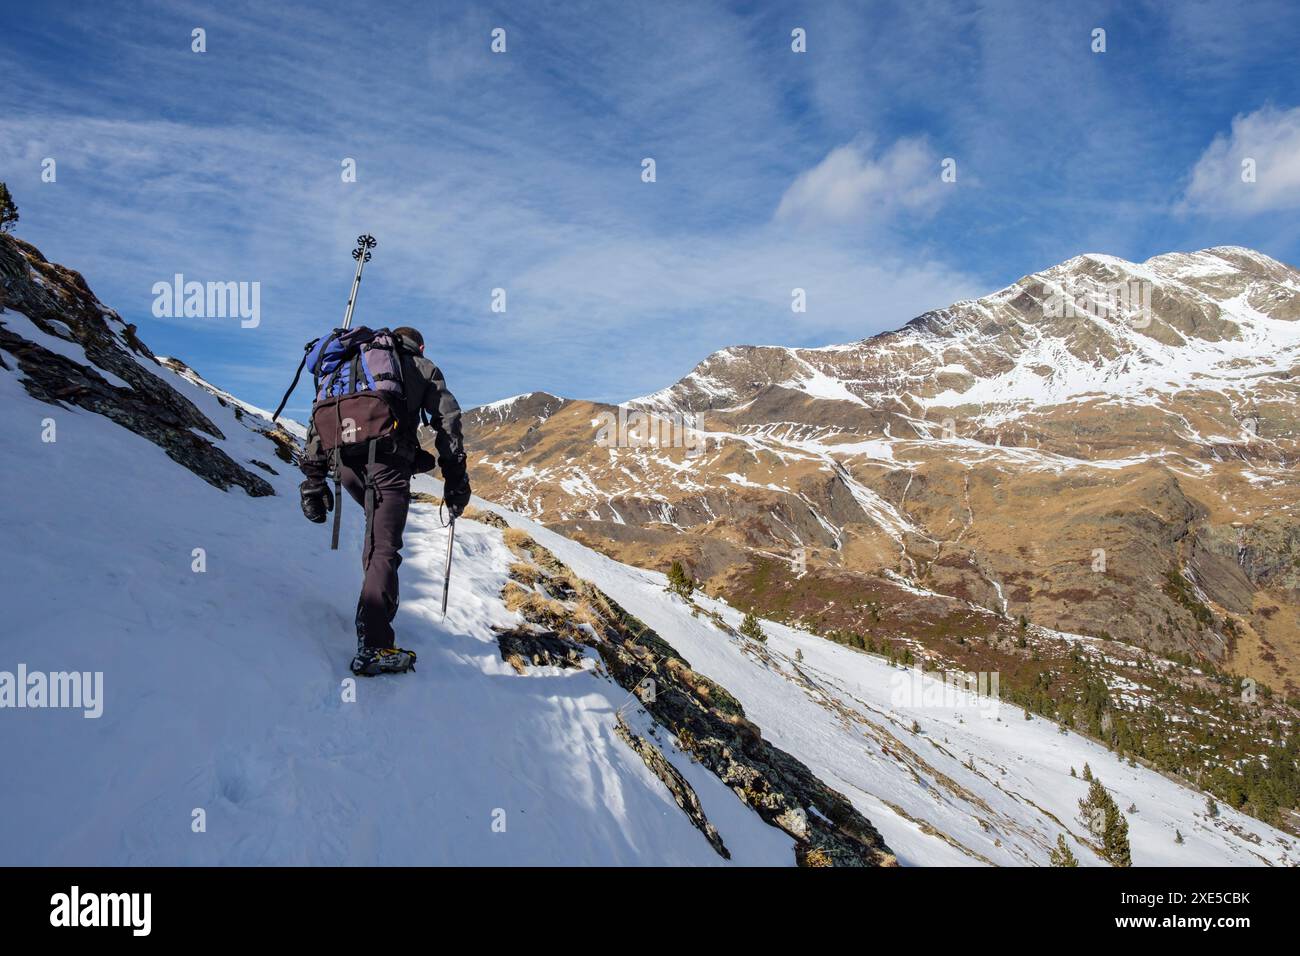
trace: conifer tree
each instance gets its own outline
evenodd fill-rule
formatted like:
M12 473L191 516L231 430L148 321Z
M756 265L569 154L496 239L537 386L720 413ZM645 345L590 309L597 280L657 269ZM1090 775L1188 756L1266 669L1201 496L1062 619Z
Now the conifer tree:
M1090 830L1101 840L1103 857L1115 867L1131 867L1131 850L1128 838L1128 823L1120 809L1099 779L1092 778L1087 798L1078 801L1083 817ZM1090 774L1090 770L1085 764L1085 770Z
M1127 821L1112 800L1106 816L1105 831L1103 835L1103 845L1106 852L1106 857L1114 867L1128 867L1132 865Z
M674 560L671 565L668 574L668 581L667 590L689 599L695 588L694 582L680 561Z
M0 182L0 232L9 231L19 219L19 214L8 187L4 182Z
M1050 864L1054 867L1078 867L1078 861L1067 844L1064 834L1058 834L1056 846L1050 853Z
M763 631L759 622L755 615L751 613L746 613L743 619L740 629L740 633L748 638L762 642L766 642L767 638Z

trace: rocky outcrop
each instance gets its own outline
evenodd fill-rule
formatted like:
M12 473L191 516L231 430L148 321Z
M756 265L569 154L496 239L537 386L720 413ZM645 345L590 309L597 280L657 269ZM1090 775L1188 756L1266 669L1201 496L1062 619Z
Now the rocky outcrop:
M581 647L562 638L553 631L539 630L533 626L496 629L498 645L502 658L521 674L525 673L528 666L546 666L564 669L579 669L586 656Z
M275 494L270 484L238 463L202 435L223 439L221 431L188 400L145 367L158 361L127 323L99 302L78 273L47 261L35 247L12 236L0 234L0 354L0 366L10 369L4 354L12 356L24 388L36 399L58 407L75 406L102 415L159 446L171 458L222 491L238 486L254 497ZM83 364L42 343L19 334L4 314L9 311L23 314L44 335L80 348L87 361Z
M720 856L728 860L731 856L716 828L709 822L696 793L684 776L665 758L659 748L631 730L620 713L616 718L615 733L636 753L640 756L649 770L664 783L677 804Z
M566 565L524 533L506 531L506 541L519 558L504 593L506 604L534 628L536 637L528 639L516 631L503 633L502 656L506 659L535 657L543 662L568 661L571 655L557 648L555 642L594 649L610 678L634 695L653 720L673 734L680 748L712 772L765 821L792 836L799 865L882 866L897 863L876 829L843 796L827 787L799 760L768 743L737 700L720 685L694 670L665 640L592 584L575 576ZM694 824L708 837L710 833L697 804L670 773L665 783ZM629 741L641 757L664 779L659 758Z

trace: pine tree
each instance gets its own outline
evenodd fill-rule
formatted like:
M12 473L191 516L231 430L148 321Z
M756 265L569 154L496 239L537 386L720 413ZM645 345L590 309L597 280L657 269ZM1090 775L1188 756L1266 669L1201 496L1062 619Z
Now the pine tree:
M1115 867L1131 867L1131 850L1128 838L1128 822L1109 793L1098 779L1092 778L1087 798L1079 801L1079 807L1090 830L1101 839L1103 857ZM1085 765L1087 772L1092 773Z
M695 588L694 582L679 560L673 560L668 573L668 581L667 590L689 599Z
M1206 813L1208 817L1213 819L1218 817L1218 805L1212 796L1207 796L1206 801Z
M1128 837L1128 823L1112 800L1108 809L1103 837L1103 846L1106 852L1106 857L1114 867L1128 867L1132 866L1131 849Z
M796 653L795 658L796 662L802 663L804 659L803 654L801 649L796 649Z
M1176 829L1175 843L1181 845L1185 842L1183 836L1180 831Z
M1078 861L1067 844L1064 834L1058 834L1056 847L1050 853L1050 865L1054 867L1078 867Z
M19 220L19 214L8 187L4 182L0 182L0 232L5 232L12 229L12 225Z
M740 629L741 634L751 639L765 643L767 639L756 616L751 613L746 613L743 619Z
M1085 762L1082 775L1082 779L1090 782L1094 780L1092 772L1088 763Z

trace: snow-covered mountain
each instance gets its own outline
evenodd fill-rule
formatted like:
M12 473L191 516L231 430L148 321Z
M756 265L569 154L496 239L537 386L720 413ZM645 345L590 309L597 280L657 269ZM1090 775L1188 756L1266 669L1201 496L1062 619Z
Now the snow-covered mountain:
M1117 404L1156 405L1186 391L1216 392L1243 406L1274 395L1290 396L1290 372L1300 357L1300 273L1260 253L1239 247L1221 247L1198 252L1165 254L1139 264L1106 255L1082 255L986 296L920 316L902 328L854 344L815 349L747 347L726 349L708 358L676 385L632 403L670 410L734 409L770 386L800 392L813 398L844 401L879 411L905 407L914 419L925 420L930 409L963 410L974 426L992 427L1048 407L1104 400Z
M179 359L160 360L69 271L45 262L31 246L0 236L0 393L11 429L3 460L14 489L0 508L0 571L10 623L0 638L0 674L102 673L101 715L87 720L82 708L0 708L0 746L17 774L0 796L0 864L278 863L810 865L829 864L1044 864L1061 834L1084 866L1104 863L1077 804L1086 795L1085 765L1125 809L1135 865L1294 863L1295 838L1225 806L1210 812L1205 794L1082 735L988 696L956 696L936 677L769 620L764 642L740 634L740 614L723 600L666 595L663 575L616 562L503 507L477 500L475 519L460 523L448 618L438 615L445 534L432 499L416 502L408 530L398 640L421 653L415 674L353 684L347 672L362 515L348 503L341 551L330 553L325 531L301 519L294 496L296 426L273 428L264 413L211 386ZM1029 627L1024 637L1036 649L1068 642L1080 661L1136 655L1111 643ZM497 411L550 420L559 401L527 397ZM1141 654L1131 664L1154 682L1175 664ZM1113 689L1140 698L1139 685Z
M1300 679L1300 533L1296 519L1300 345L1300 273L1255 251L1224 247L1133 263L1102 255L1081 256L984 297L920 316L896 332L828 348L734 347L712 354L677 384L621 407L526 395L471 416L472 443L488 473L484 493L629 562L662 569L679 558L716 593L747 602L755 589L754 566L772 560L773 574L856 580L855 589L886 605L914 603L898 582L1059 630L1110 636L1198 659L1288 689ZM795 600L794 618L850 628L865 623L838 603Z

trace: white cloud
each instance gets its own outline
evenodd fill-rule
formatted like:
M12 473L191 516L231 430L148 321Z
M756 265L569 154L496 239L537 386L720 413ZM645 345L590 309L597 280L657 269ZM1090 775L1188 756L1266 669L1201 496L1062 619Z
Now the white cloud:
M1189 183L1177 211L1199 210L1244 215L1300 208L1300 107L1283 111L1268 105L1253 113L1235 116L1230 133L1217 135L1192 169ZM1255 182L1243 181L1243 162L1254 160Z
M885 220L900 212L928 213L938 206L951 184L942 182L940 160L923 138L901 138L876 156L871 156L871 143L860 140L835 148L816 166L800 174L784 193L776 211L776 220L817 223L859 223L870 219Z

